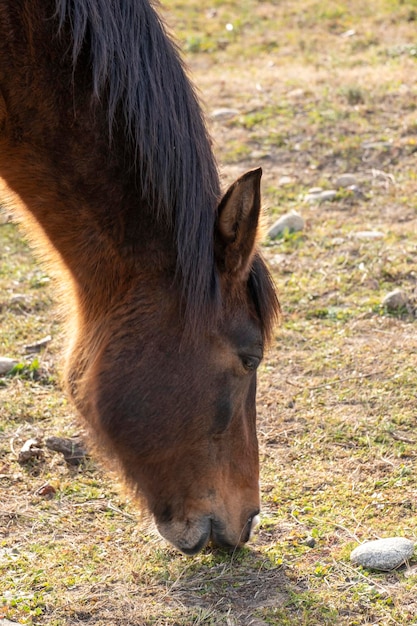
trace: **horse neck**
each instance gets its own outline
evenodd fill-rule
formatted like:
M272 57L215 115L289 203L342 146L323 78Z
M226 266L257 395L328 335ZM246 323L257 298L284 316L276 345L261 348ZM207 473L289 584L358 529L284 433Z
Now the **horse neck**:
M134 127L132 117L127 121L121 97L126 95L122 88L117 91L120 101L110 116L107 98L114 77L119 75L123 58L110 74L99 97L94 92L88 41L79 49L76 65L69 51L75 47L68 19L60 30L54 15L53 1L25 3L25 10L18 4L16 11L0 4L0 174L22 201L23 213L31 218L29 235L40 243L40 249L47 248L49 256L68 271L80 299L87 303L96 292L107 298L112 291L108 286L130 281L139 268L147 274L168 273L179 258L179 270L187 286L194 277L193 289L197 292L197 272L190 271L191 263L180 263L184 248L188 259L196 258L202 243L206 240L203 269L212 263L211 239L203 239L210 235L219 188L218 175L199 109L174 50L168 43L157 20L150 20L156 38L144 39L143 45L149 62L159 60L140 75L144 85L160 85L155 94L152 90L139 108L142 112ZM164 141L161 146L160 120L172 119L162 134ZM132 4L150 12L150 4L144 0ZM9 20L12 25L4 37L1 30ZM172 71L168 73L159 59L165 59ZM148 118L154 109L153 126L148 128ZM135 87L135 68L131 68L131 81ZM173 242L188 241L181 249ZM132 50L132 62L137 63L137 54ZM78 4L68 3L68 10ZM135 168L140 165L136 180ZM162 225L162 216L169 225Z
M171 228L159 226L151 207L143 201L126 175L122 175L117 160L108 157L108 144L104 148L99 138L86 138L81 142L76 142L77 149L72 150L68 145L64 155L51 144L43 150L37 145L34 151L27 144L13 145L0 138L0 162L1 174L10 189L20 200L17 211L29 238L51 266L61 274L67 274L78 302L79 312L85 317L96 316L98 311L106 310L122 291L126 291L139 274L152 277L156 280L158 275L168 274L175 265L175 247ZM96 156L88 155L87 145L95 146ZM100 159L100 150L107 151L106 159Z

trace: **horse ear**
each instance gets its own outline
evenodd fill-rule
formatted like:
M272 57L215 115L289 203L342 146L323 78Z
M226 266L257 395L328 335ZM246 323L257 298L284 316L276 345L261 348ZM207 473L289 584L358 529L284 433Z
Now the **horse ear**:
M260 183L262 172L261 167L246 173L233 183L224 196L219 205L218 210L215 231L215 250L216 258L220 271L245 278L249 270L251 260L254 252L261 204Z

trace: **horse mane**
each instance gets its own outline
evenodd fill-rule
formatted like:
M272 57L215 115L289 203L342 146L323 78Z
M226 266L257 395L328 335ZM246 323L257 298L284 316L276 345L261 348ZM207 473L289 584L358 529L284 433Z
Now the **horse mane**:
M154 208L158 222L174 231L177 259L177 278L182 289L185 319L191 329L208 325L218 312L220 297L214 258L213 233L216 210L220 197L220 185L218 171L204 119L194 90L187 76L177 48L170 38L151 0L124 0L119 2L106 0L55 0L60 30L69 27L72 40L72 62L75 74L78 63L87 58L90 69L93 95L106 105L110 137L121 130L131 154L139 193ZM251 292L266 329L270 327L277 311L266 267L257 260L249 283Z

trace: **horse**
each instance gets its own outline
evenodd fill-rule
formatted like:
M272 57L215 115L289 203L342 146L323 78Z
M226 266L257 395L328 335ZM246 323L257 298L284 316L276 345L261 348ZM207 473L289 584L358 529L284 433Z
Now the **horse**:
M149 0L2 0L0 7L0 173L17 218L57 278L65 303L68 344L63 375L66 391L106 458L117 465L121 475L153 517L160 535L186 555L194 555L209 544L234 549L247 542L259 512L259 456L256 429L256 373L280 310L276 290L257 243L261 205L260 168L244 173L222 196L219 174L204 116L179 52L157 10Z

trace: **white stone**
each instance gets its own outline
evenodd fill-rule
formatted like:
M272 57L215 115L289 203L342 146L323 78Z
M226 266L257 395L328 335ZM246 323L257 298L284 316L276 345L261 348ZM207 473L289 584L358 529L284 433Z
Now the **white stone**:
M333 190L322 190L319 188L312 188L305 197L304 201L311 204L324 202L333 200L337 195L337 191Z
M294 211L281 216L272 226L268 231L268 235L272 240L285 232L294 232L303 230L305 225L304 220L300 214Z
M380 239L384 237L384 233L383 233L379 231L359 231L355 233L354 232L353 236L358 239Z
M295 99L299 98L303 98L305 94L304 90L300 88L296 88L286 93L287 97L291 98L295 98Z
M354 29L350 29L344 32L340 35L341 37L345 38L354 37L352 36L356 35L356 31Z
M339 176L335 181L335 186L338 188L348 188L352 186L356 186L357 185L357 181L356 176L352 174L347 173Z
M351 561L357 564L372 569L383 571L389 571L397 568L406 562L413 555L414 549L414 543L406 538L398 537L393 537L364 543L353 550L351 554Z
M278 181L278 185L281 186L289 185L294 183L294 178L284 175L280 177L280 178Z
M10 304L24 304L28 302L30 300L29 299L26 295L22 294L14 294L10 299Z
M18 363L18 361L14 359L6 357L0 357L0 375L4 375L10 372Z
M230 119L239 114L239 112L237 109L227 108L218 108L220 109L215 109L212 113L212 118L214 119L221 120Z
M337 193L335 190L324 190L320 195L320 202L328 201L332 200L336 197Z
M320 201L320 197L321 193L308 193L304 198L304 202L311 204L319 203Z

